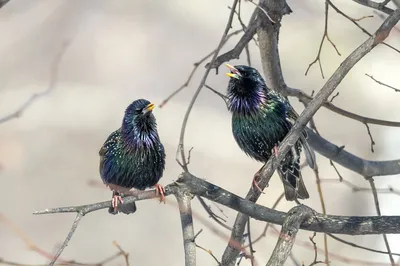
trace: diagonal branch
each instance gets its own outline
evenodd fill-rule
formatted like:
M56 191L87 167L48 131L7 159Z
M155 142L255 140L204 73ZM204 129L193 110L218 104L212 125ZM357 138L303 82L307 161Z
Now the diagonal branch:
M227 61L234 59L238 59L243 50L249 43L253 38L259 25L257 19L254 19L256 20L250 22L244 34L236 45L233 49L217 57L214 62L206 64L206 68L216 68L216 69L222 64Z
M364 74L369 77L377 83L381 85L389 88L394 90L396 92L400 92L400 89L398 89L394 87L384 83L376 79L371 75L367 74Z
M400 20L400 9L397 9L393 14L388 17L374 35L369 38L349 55L342 63L317 94L302 113L288 134L279 146L278 154L276 158L273 155L264 166L260 172L260 177L259 185L261 189L265 189L273 173L280 162L298 139L301 132L305 127L308 122L320 107L326 102L328 97L332 93L355 64L375 47L386 39L394 25ZM246 214L240 213L236 217L231 236L231 241L239 242L243 234L247 218ZM239 252L236 248L228 244L223 256L222 264L233 265ZM250 189L245 199L255 202L259 197L261 192ZM262 43L260 39L260 48L262 47Z
M191 201L192 197L190 195L183 193L179 192L175 194L178 203L181 221L182 228L183 240L185 255L185 266L196 266L196 245L194 241L194 235L193 220L191 206Z
M386 3L385 5L382 5L382 3L378 3L370 0L352 0L355 2L361 5L363 5L380 11L387 14L388 15L392 14L394 10L390 8L386 7Z
M383 120L367 117L352 113L338 107L331 103L327 101L322 105L326 108L332 111L341 115L360 122L364 124L374 124L384 126L396 127L400 127L400 122ZM313 98L302 91L302 90L289 87L285 87L282 89L282 93L287 96L297 97L301 102L308 104Z

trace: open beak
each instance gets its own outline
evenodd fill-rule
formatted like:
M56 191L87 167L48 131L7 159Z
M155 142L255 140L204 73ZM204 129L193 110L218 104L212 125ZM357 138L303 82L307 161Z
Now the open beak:
M226 73L227 76L231 78L240 79L241 75L239 71L233 66L229 64L225 64L230 70L231 71L230 73Z
M145 114L152 111L154 109L155 105L156 104L151 103L147 105L143 110L143 114Z

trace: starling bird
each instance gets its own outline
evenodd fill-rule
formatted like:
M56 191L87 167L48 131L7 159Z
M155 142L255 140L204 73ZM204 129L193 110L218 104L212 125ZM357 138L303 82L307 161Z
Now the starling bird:
M226 65L231 71L225 75L230 77L228 88L228 106L229 110L232 114L232 127L233 135L238 145L247 155L256 160L261 162L266 163L270 157L273 150L276 156L277 150L277 146L283 140L290 130L298 115L288 101L277 93L269 89L266 85L264 80L258 71L251 67L242 65L234 66L227 64ZM304 148L308 163L313 169L315 166L315 155L306 141L307 135L304 130L299 139L281 162L277 170L284 186L286 200L290 201L309 198L309 195L303 182L300 170L300 151ZM260 190L257 180L261 168L254 177L253 183L256 188Z
M143 190L149 187L155 186L157 195L160 196L160 201L164 201L164 195L165 189L158 182L162 176L165 166L165 151L158 134L156 121L152 111L155 105L144 99L140 99L131 103L126 109L121 128L112 133L105 142L99 152L100 158L100 174L103 181L113 192L112 201L112 207L108 211L113 214L118 213L118 210L126 214L133 213L137 210L134 202L126 206L121 205L118 209L119 202L123 203L121 194L127 192L132 188Z

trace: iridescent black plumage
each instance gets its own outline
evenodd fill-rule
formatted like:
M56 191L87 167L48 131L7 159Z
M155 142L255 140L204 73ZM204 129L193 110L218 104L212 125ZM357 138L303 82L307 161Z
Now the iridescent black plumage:
M143 190L149 187L156 186L159 188L158 182L162 176L165 165L165 152L157 131L157 127L155 118L151 111L155 105L144 99L139 99L130 104L126 109L121 128L112 133L105 142L99 152L100 158L100 173L103 183L107 184L117 197L119 193L124 193L128 191L132 188ZM133 213L136 209L135 203L119 210L125 213Z
M287 100L267 87L262 77L257 70L251 67L241 65L232 67L233 66L227 65L232 72L226 74L231 77L228 87L228 106L229 110L232 114L232 129L234 138L241 149L248 155L254 159L263 163L267 162L271 155L273 150L285 137L290 130L294 122L298 116ZM307 160L310 166L314 168L314 154L308 145L306 138L306 132L304 131L299 140L287 154L280 164L277 170L281 178L284 185L286 199L292 201L297 198L304 199L310 197L303 182L300 170L300 153L303 146L305 149Z

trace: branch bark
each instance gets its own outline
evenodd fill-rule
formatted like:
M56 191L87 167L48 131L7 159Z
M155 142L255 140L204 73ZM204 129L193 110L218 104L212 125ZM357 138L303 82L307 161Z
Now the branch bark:
M312 219L313 215L313 211L309 208L304 205L299 205L294 207L289 211L285 220L282 227L277 243L271 256L266 266L275 266L284 265L285 262L290 254L298 231L301 225L307 221L308 219Z
M179 190L175 195L178 203L181 221L185 258L185 266L196 266L196 245L194 241L194 235L193 220L191 206L191 201L192 197L186 193L183 193Z

